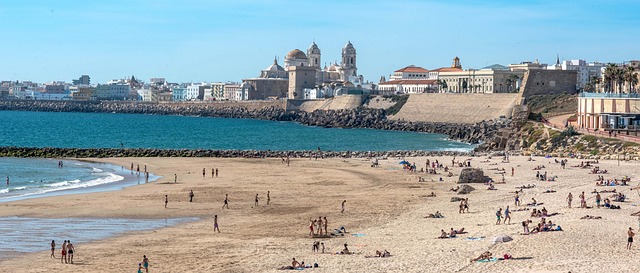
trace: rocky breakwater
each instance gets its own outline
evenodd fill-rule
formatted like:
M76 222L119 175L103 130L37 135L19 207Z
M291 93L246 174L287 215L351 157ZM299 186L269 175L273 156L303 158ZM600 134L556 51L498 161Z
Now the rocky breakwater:
M511 122L508 120L484 121L474 124L441 123L439 122L409 122L401 120L393 120L387 119L385 111L381 109L358 108L353 110L327 110L329 111L318 110L311 112L301 112L296 114L295 121L305 125L314 126L330 127L353 128L367 128L385 130L408 131L417 132L434 133L447 135L451 139L465 142L473 144L484 143L489 143L483 146L487 150L504 148L507 143L500 138L496 139L495 136L501 131L509 131Z
M157 149L135 148L120 149L114 148L60 148L14 147L0 147L0 157L17 157L56 158L96 158L119 157L206 157L229 158L283 158L287 157L298 158L313 158L317 156L325 158L392 158L405 157L438 156L468 155L470 153L446 151L324 151L320 153L314 150L308 151L283 151L239 150L214 150L200 149L196 150L180 149Z

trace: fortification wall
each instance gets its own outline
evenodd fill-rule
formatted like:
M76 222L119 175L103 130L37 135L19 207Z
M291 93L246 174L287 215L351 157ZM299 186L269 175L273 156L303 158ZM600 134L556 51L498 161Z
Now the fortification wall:
M286 100L254 100L252 101L218 101L196 102L163 102L159 104L170 106L185 107L189 107L220 108L238 107L243 108L249 110L256 110L275 107L283 110L286 105ZM108 104L111 102L104 102L103 100L102 104ZM145 103L136 102L134 103L141 104ZM148 104L154 104L153 102Z
M514 106L520 103L520 93L514 93L474 94L452 94L426 93L424 94L411 94L406 103L397 114L393 116L389 116L390 119L403 120L415 122L435 122L458 123L471 124L486 120L491 120L503 116L509 118L512 114Z
M344 95L327 99L309 100L287 100L287 110L300 111L311 112L317 110L333 110L354 109L362 105L363 99L363 95Z
M535 95L558 94L566 93L569 94L574 94L578 91L576 90L577 80L577 71L561 70L531 70L525 73L523 84L521 88L521 93L524 98Z

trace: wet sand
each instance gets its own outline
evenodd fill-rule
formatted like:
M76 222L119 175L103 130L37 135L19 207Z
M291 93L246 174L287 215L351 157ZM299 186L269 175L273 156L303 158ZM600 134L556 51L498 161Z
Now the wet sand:
M638 210L638 193L626 187L597 187L609 190L615 188L631 198L619 210L566 208L565 196L572 191L575 205L579 205L578 194L585 190L589 205L594 206L595 175L588 174L588 169L570 168L563 170L550 159L540 158L528 162L526 157L512 157L510 163L500 163L501 159L474 158L471 165L483 168L486 174L500 182L501 176L490 168L507 168L506 184L496 184L497 191L488 191L484 185L473 185L477 190L469 194L470 213L458 214L458 202L450 202L451 197L461 196L451 192L461 168L452 168L454 176L414 174L401 170L400 159L380 160L380 167L372 169L370 161L359 159L293 159L290 167L278 159L157 158L122 158L97 160L121 165L146 164L151 172L164 176L156 182L127 188L120 191L40 198L0 204L0 216L13 216L59 218L74 217L155 219L185 217L198 217L203 220L150 231L142 231L102 240L76 245L76 265L66 265L49 258L49 250L0 261L0 271L13 272L135 272L143 254L150 258L150 272L277 272L276 267L290 264L291 258L321 265L314 272L589 272L598 267L617 272L634 272L640 270L635 260L640 248L625 250L627 228L638 227L637 217L628 216ZM525 204L534 197L550 211L561 213L548 219L562 226L564 231L521 236L521 221L529 218L530 211L514 212L512 225L495 225L495 211L508 205L514 210L513 201L515 186L535 183L537 187L520 194ZM345 242L351 250L363 254L341 255L311 253L312 239L308 238L308 219L326 215L330 229L345 226L349 232L345 237L322 239L329 254L340 250ZM604 178L631 176L633 186L638 185L637 163L608 161L597 165L610 171ZM497 255L508 253L521 260L474 263L468 261L487 250ZM535 181L535 165L545 165L549 176L558 175L558 182ZM441 229L462 228L469 232L456 239L437 239ZM501 234L511 235L515 241L493 245L490 239ZM394 254L389 258L364 258L383 248ZM218 214L221 233L213 233L212 218ZM419 170L427 158L406 158L410 162L416 162ZM423 218L438 210L446 217L439 219ZM229 195L230 209L221 209L225 193ZM579 220L586 214L604 217L599 220ZM219 177L211 178L211 167L219 169ZM260 206L253 207L255 193L260 195ZM452 158L440 157L439 161L450 166ZM345 213L340 213L341 200L347 200ZM195 192L194 202L188 202L189 189ZM266 206L266 192L271 190L271 204ZM164 208L164 194L169 196L168 210ZM471 241L464 238L483 236L481 240ZM515 177L510 176L510 167L515 167ZM579 161L570 159L568 165L577 165ZM173 184L174 174L178 174L178 184ZM52 238L42 238L43 244L48 244ZM418 182L418 176L424 177L428 182ZM430 182L442 176L444 182ZM434 191L437 197L423 197ZM206 177L202 178L202 168L206 168ZM557 193L542 193L551 188Z

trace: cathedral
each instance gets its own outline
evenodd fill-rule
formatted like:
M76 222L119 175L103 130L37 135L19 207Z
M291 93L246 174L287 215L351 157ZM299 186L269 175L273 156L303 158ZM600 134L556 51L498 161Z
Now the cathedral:
M340 64L334 63L327 66L321 67L321 51L314 41L307 50L306 54L299 49L295 49L291 51L286 55L284 63L284 69L289 72L289 67L296 66L307 66L315 68L316 72L316 77L315 84L320 85L327 83L339 81L349 81L349 77L353 76L357 76L356 55L356 51L352 43L350 41L342 48L342 59Z
M279 65L276 57L272 65L261 71L260 77L244 79L241 88L244 99L263 99L287 97L291 99L304 99L310 97L328 97L345 94L350 90L359 88L363 81L362 76L358 76L356 62L356 51L352 43L348 42L342 49L342 57L340 65L336 62L327 66L321 67L321 51L314 41L305 53L298 49L291 50L284 58L284 67ZM309 90L318 90L317 95L309 96Z

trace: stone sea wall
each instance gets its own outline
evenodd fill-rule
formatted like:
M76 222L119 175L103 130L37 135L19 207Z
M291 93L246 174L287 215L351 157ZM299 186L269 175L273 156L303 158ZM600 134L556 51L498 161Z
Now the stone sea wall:
M406 157L429 156L444 156L463 155L467 156L474 153L457 152L451 151L320 151L274 151L244 150L199 150L177 149L153 149L131 148L124 149L110 148L45 148L23 147L0 147L0 157L19 157L56 158L95 158L118 157L207 157L230 158L284 158L288 156L294 158L313 158L317 156L327 158L371 158L375 157L382 158Z
M510 125L510 120L498 121L484 121L474 124L464 124L433 122L412 122L388 119L384 110L378 109L361 108L345 110L318 110L311 112L287 112L281 107L272 105L261 108L254 108L250 109L240 106L228 106L228 104L167 104L124 102L89 102L55 101L5 100L0 102L0 110L13 110L59 112L123 113L142 114L177 115L234 118L246 118L279 121L289 121L298 122L304 125L311 126L349 128L369 128L374 129L434 133L447 135L450 139L475 144L484 143L481 147L482 151L503 149L506 145L505 138L495 136L506 136L503 131L509 131ZM514 149L519 147L509 147Z

